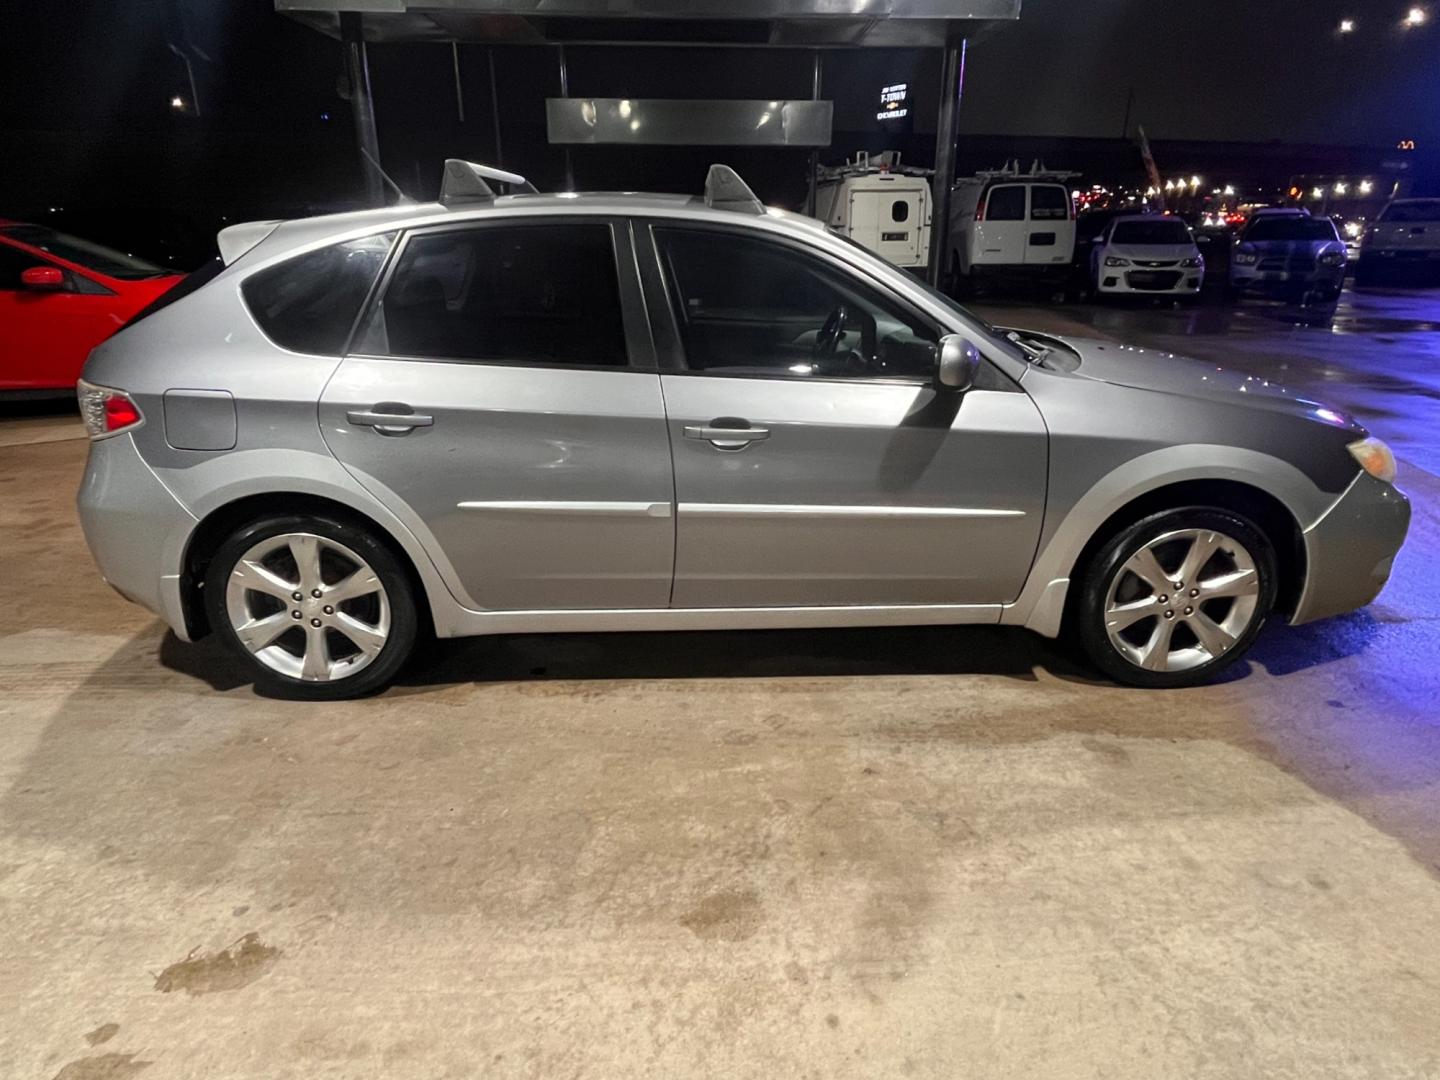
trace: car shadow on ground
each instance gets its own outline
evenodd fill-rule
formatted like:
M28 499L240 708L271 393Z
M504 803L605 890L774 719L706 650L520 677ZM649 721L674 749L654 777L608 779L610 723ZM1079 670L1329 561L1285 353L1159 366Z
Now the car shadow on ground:
M391 694L455 684L564 680L842 677L872 675L994 675L1035 683L1041 671L1064 682L1109 686L1067 639L1053 640L1011 627L964 626L834 629L525 634L422 641ZM1262 633L1249 657L1233 665L1214 682L1224 684L1248 678L1260 667L1273 676L1286 676L1363 651L1377 630L1376 620L1365 612L1298 629L1272 624ZM251 681L245 669L213 635L195 643L184 643L167 631L159 646L159 661L165 668L202 681L217 692L238 689Z

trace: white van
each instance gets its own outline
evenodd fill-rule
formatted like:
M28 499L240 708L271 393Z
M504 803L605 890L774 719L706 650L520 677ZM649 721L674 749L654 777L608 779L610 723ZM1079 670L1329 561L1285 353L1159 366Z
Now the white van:
M1075 209L1068 184L1080 174L1047 172L1037 162L1028 173L1020 173L1017 162L1013 169L984 173L960 180L952 190L950 209L951 247L949 278L958 289L975 284L978 279L1033 278L1063 282L1068 274L1075 246Z
M889 152L873 157L863 151L842 166L822 169L816 192L816 217L835 231L854 240L897 266L920 269L928 264L931 227L931 205L930 170L899 166L899 153Z

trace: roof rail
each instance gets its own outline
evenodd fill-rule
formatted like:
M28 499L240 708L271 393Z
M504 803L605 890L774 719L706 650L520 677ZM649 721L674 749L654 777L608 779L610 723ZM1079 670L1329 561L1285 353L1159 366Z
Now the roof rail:
M753 192L733 169L723 164L712 164L708 170L704 190L704 201L710 208L755 215L765 215L765 208Z
M523 176L492 167L459 159L447 159L445 163L439 200L441 204L446 206L493 199L496 193L486 180L491 180L508 185L510 189L534 194L538 190Z

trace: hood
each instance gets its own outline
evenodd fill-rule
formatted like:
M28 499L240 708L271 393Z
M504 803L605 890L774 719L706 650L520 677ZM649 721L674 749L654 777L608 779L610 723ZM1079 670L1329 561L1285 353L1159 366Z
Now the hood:
M1227 403L1304 416L1339 427L1349 427L1361 433L1364 429L1344 413L1295 394L1282 384L1231 369L1161 351L1084 338L1061 337L1025 331L1028 337L1052 339L1078 354L1081 360L1071 375L1122 386L1173 395L1222 401Z
M1111 243L1105 250L1105 254L1109 256L1144 261L1175 261L1195 257L1199 254L1197 246L1193 244L1159 245L1119 245Z

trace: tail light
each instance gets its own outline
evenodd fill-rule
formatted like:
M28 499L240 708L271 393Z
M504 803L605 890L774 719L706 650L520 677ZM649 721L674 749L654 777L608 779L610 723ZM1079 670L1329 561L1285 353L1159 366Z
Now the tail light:
M77 396L80 414L89 435L93 440L134 428L143 423L144 417L133 399L124 391L92 384L79 380L77 384Z

